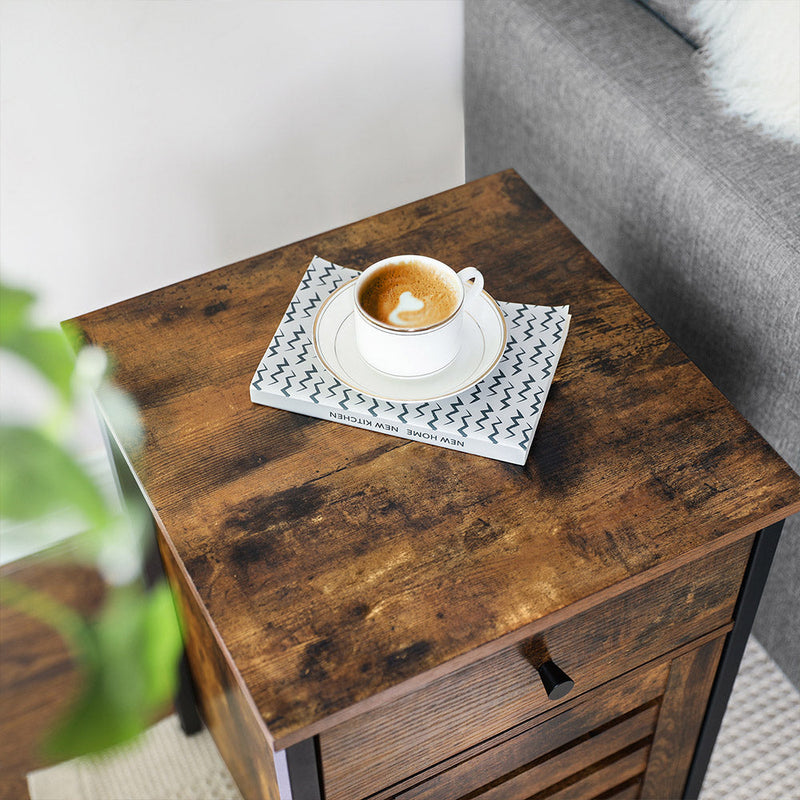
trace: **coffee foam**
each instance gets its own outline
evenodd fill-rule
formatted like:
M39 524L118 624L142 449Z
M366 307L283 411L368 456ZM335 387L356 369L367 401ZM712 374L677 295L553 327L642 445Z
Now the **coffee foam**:
M456 310L458 303L458 293L450 281L435 269L419 262L407 261L389 264L379 269L366 280L359 293L359 303L366 313L383 324L401 328L419 328L431 326L445 320Z

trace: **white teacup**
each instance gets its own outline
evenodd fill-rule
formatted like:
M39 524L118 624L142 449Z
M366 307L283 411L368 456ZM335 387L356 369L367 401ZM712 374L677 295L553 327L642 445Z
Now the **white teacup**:
M461 333L465 312L478 298L483 288L483 277L477 269L469 266L457 272L439 260L419 255L400 255L385 259L368 267L356 281L354 292L354 317L356 344L361 357L373 368L383 373L400 378L423 377L443 370L455 360L461 345Z

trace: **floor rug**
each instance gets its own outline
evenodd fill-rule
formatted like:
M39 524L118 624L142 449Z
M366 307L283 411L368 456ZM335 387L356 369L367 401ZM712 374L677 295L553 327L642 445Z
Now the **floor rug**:
M699 800L771 800L800 798L800 694L755 638L750 636L706 775Z
M218 752L212 737L206 729L191 737L184 736L176 716L172 715L150 728L132 744L112 749L100 755L80 758L30 773L27 777L31 800L243 800Z
M772 800L798 796L800 781L800 695L755 639L750 637L699 800ZM28 784L32 800L242 800L207 730L188 738L182 734L176 717L172 716L152 727L134 744L93 757L78 759L28 774Z

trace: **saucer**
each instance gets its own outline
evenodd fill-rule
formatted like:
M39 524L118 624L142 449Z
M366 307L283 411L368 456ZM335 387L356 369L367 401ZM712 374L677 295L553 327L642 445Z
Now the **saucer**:
M365 395L378 399L400 403L419 403L439 400L459 393L472 387L490 373L498 363L505 349L507 338L507 327L502 311L494 300L484 291L465 315L462 336L462 347L453 362L443 369L431 374L414 378L395 377L375 370L364 361L356 347L353 314L354 280L336 289L324 302L317 313L313 327L313 342L316 353L328 371L342 383Z

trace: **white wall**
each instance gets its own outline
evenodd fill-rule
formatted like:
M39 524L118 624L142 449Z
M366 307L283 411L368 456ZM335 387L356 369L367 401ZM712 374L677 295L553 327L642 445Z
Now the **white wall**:
M125 298L355 220L456 185L464 180L462 81L463 0L0 0L0 272L5 281L23 284L40 292L40 317L56 322ZM0 411L5 419L35 417L49 408L42 385L8 356L0 357ZM75 437L77 450L101 482L110 482L97 425L90 411L84 411ZM4 530L0 564L66 535L58 526L35 546L27 530Z
M45 315L60 320L459 184L464 176L462 95L462 0L264 0L257 2L103 0L0 0L0 267L6 280L23 280L41 290Z

